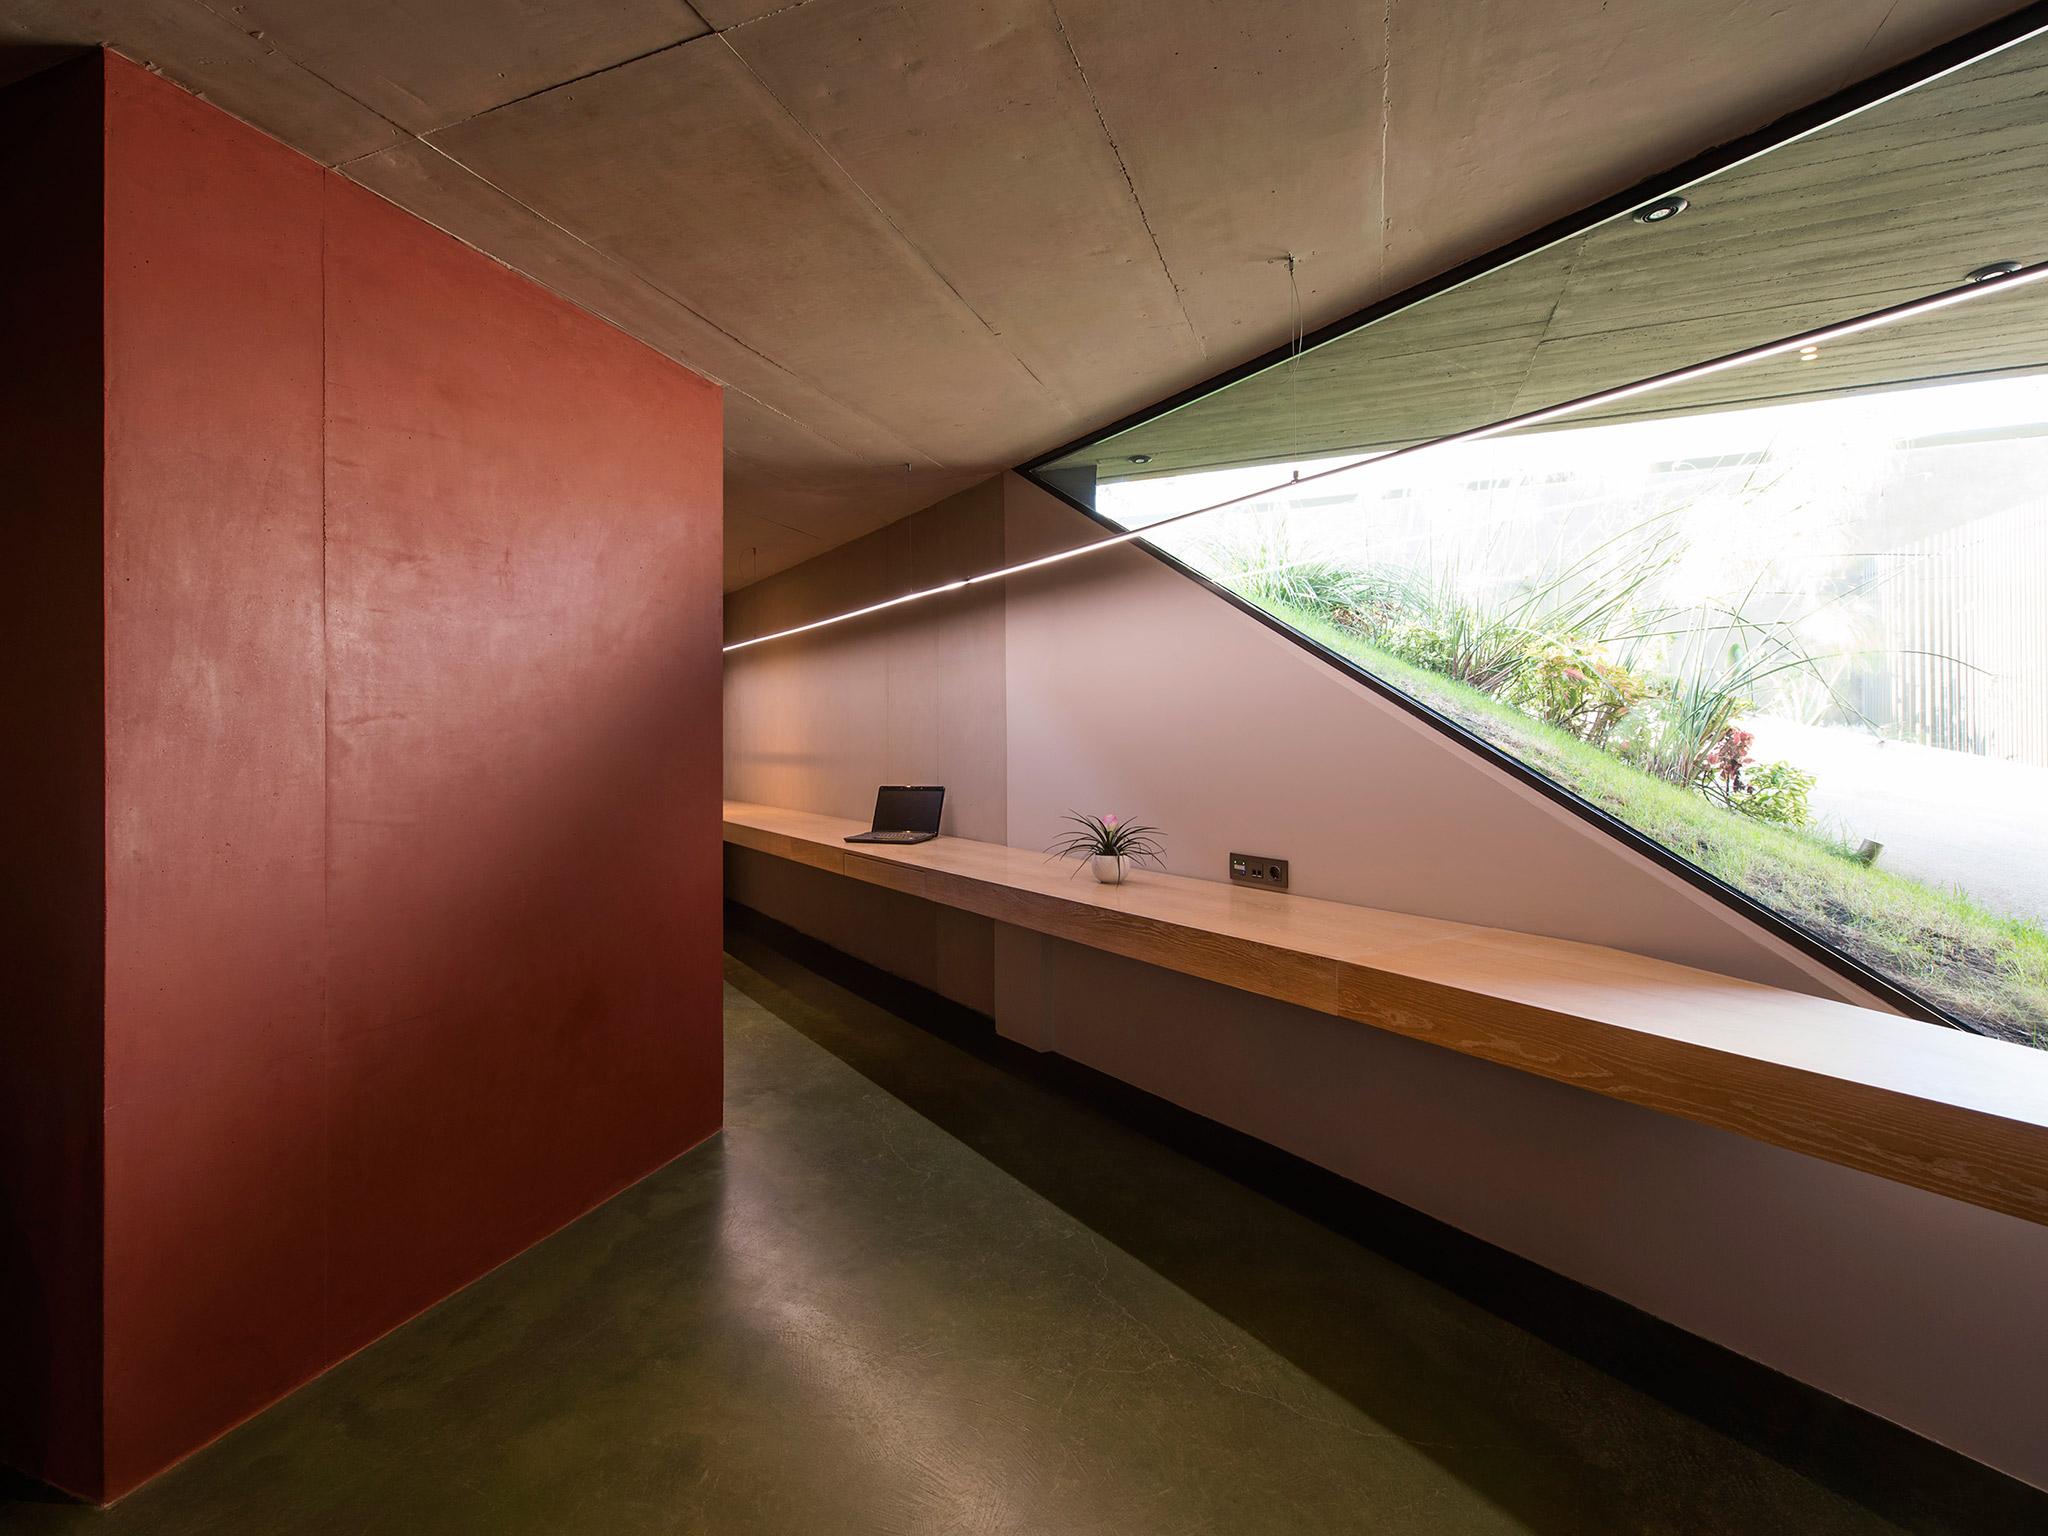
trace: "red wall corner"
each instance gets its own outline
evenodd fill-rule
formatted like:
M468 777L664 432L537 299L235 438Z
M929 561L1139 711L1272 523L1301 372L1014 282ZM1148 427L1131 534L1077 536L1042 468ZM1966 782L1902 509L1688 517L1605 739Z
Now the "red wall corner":
M104 495L64 525L81 564L64 620L104 648L104 678L86 675L87 647L60 697L22 702L84 723L43 779L96 813L59 855L95 952L104 879L104 1026L66 1028L86 1115L104 1109L103 1333L104 1464L70 1486L112 1498L715 1131L720 1118L720 395L715 387L371 195L123 60L104 62L104 139L64 175L104 183L104 333L100 388L79 391L75 422L104 409ZM99 494L96 432L81 457ZM104 732L104 803L92 771Z
M92 1494L101 1486L100 1257L102 1033L101 398L101 68L87 57L0 91L0 206L36 211L0 239L0 336L7 337L7 366L0 368L0 648L0 793L9 834L0 865L0 1459L75 1493Z

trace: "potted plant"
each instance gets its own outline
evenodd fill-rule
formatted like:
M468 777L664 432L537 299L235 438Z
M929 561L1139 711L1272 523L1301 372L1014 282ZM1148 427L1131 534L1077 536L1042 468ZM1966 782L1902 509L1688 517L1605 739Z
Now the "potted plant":
M1048 850L1051 857L1067 857L1089 861L1096 879L1103 884L1122 884L1131 863L1143 861L1163 870L1163 847L1157 840L1157 828L1124 820L1115 815L1090 816L1071 811L1065 819L1076 829L1061 836Z

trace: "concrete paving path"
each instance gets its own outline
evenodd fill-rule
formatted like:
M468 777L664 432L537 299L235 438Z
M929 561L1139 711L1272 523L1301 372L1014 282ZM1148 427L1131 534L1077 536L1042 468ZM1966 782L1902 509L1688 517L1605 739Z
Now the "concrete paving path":
M1744 723L1757 735L1753 755L1760 760L1782 758L1819 777L1811 798L1815 816L1855 842L1872 838L1884 844L1880 865L1942 887L1959 887L1984 905L2004 914L2048 921L2048 768L1906 743L1884 741L1872 734L1833 727L1815 727L1767 717Z

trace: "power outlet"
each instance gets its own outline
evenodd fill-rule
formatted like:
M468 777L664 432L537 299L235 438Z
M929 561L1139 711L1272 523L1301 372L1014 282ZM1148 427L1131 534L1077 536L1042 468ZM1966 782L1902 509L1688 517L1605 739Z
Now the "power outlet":
M1229 856L1229 877L1232 882L1278 890L1287 890L1289 882L1289 863L1284 859L1244 854L1232 852Z

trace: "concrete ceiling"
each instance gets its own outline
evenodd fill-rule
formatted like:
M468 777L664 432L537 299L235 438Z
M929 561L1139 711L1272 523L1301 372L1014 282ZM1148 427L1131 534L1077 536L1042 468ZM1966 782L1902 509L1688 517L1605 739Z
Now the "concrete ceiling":
M724 384L728 403L727 586L772 573L1280 343L1297 321L1284 256L1296 257L1299 322L1311 328L2012 9L2005 0L837 0L0 0L0 78L27 73L77 45L104 44L137 59Z
M2048 227L2040 192L2048 171L2048 37L2019 45L1687 188L1691 207L1670 221L1646 226L1623 216L1066 457L1054 469L1090 465L1105 482L1393 447L1485 424L1951 288L1991 261L2048 262ZM1826 346L1813 361L1789 356L1718 374L1575 418L1580 422L1862 390L1916 380L2048 368L2048 291L2034 286Z

